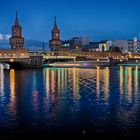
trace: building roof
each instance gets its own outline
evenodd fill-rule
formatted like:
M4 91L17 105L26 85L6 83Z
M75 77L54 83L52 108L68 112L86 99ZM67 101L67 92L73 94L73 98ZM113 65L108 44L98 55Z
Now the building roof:
M18 26L19 26L18 16L18 12L16 12L15 24L13 25Z

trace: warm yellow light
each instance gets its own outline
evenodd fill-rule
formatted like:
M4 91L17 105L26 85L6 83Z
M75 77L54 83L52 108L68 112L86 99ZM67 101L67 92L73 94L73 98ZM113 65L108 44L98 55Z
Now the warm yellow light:
M10 62L14 62L14 60L12 59L10 59Z
M135 71L135 75L134 80L135 78L135 85L134 83L135 89L135 94L138 94L139 88L139 81L138 70L138 66L136 66Z
M124 67L120 66L120 94L123 94L123 68Z
M15 108L16 104L15 106L16 101L15 94L15 71L16 70L12 69L10 71L10 101L9 108L10 106L10 111L13 112L15 111ZM16 113L12 114L13 115Z
M96 60L99 61L99 59Z
M99 96L100 90L100 67L97 67L96 74L96 91Z

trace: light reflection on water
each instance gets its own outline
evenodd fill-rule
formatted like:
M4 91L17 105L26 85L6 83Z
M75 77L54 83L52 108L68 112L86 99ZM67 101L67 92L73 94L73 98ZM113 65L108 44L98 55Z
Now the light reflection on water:
M57 131L72 131L70 130L76 131L83 130L87 131L91 131L95 130L99 132L106 131L120 131L124 135L133 135L134 129L138 129L140 126L139 116L140 116L139 106L140 102L139 89L139 77L140 71L138 70L138 66L134 67L124 67L120 66L119 68L103 68L97 67L96 69L72 68L48 68L36 70L35 69L29 70L16 70L12 69L6 72L1 66L0 71L0 130L4 131L25 128L33 128L42 131L50 130L54 129Z
M15 106L16 108L16 101L15 88L15 71L16 70L12 69L10 71L10 104L9 105L10 109L10 113L12 116L13 114L15 118L16 109Z

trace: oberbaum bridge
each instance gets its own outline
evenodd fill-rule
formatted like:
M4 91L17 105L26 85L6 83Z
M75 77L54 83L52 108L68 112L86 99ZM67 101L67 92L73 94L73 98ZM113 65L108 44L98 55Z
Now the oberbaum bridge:
M72 61L74 62L79 61L93 61L100 65L100 63L104 63L105 61L109 63L118 63L129 62L131 61L139 64L140 54L126 54L111 52L85 52L83 51L79 52L72 50L63 49L62 46L62 42L60 39L60 31L57 26L56 21L56 17L55 20L54 27L52 30L52 38L49 42L50 46L50 51L38 51L34 52L24 48L23 46L24 44L24 39L22 35L22 28L19 23L17 13L16 14L15 22L12 28L12 35L10 39L9 40L11 47L11 49L0 49L0 63L6 63L10 65L11 67L24 68L28 68L37 67L41 68L46 64L57 62L61 62Z

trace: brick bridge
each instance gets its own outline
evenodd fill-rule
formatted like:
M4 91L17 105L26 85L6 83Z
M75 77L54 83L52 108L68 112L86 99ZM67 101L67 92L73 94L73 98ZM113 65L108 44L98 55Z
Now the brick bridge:
M54 52L48 51L30 51L30 52L26 49L10 49L8 50L0 50L0 63L6 63L10 64L10 66L21 68L22 67L43 67L43 64L46 63L60 62L73 61L83 61L85 60L98 61L96 60L101 61L105 60L112 59L112 61L119 61L117 62L123 61L127 61L132 59L135 60L140 61L140 54L127 54L108 52L84 52L68 51L64 50L58 51L52 51Z

